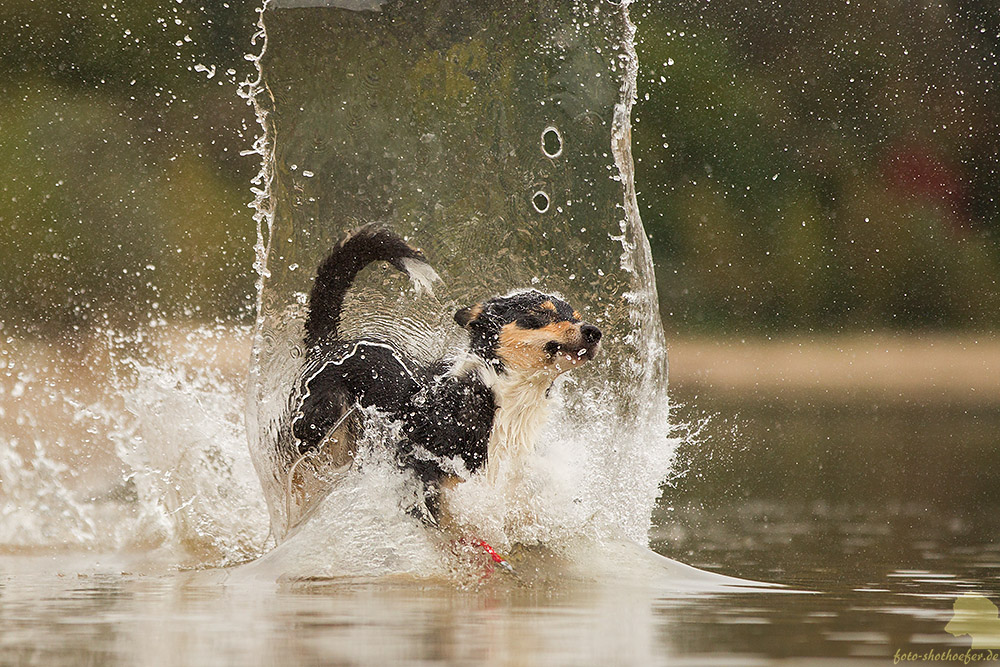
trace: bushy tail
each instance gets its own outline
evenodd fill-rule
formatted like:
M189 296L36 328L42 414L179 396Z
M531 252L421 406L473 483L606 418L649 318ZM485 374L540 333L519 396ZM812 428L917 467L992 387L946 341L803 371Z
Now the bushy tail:
M412 247L396 234L376 224L369 224L355 230L336 246L318 268L316 278L310 294L309 310L305 326L305 345L312 346L324 339L334 339L337 335L345 295L359 272L374 261L386 261L407 274L413 282L418 292L431 291L432 283L440 279L434 270L427 263L421 251Z

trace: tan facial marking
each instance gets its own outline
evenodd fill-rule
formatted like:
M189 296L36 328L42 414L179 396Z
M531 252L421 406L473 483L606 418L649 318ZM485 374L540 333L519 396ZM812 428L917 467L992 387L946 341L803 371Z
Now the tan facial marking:
M561 321L536 329L524 329L511 322L501 329L497 354L506 364L514 368L525 370L539 370L552 367L554 357L545 351L545 346L553 341L566 345L578 345L581 339L579 326L568 321Z
M544 346L552 338L544 333L543 329L522 329L513 322L503 326L500 333L499 344L497 351L498 356L510 367L524 370L544 368L548 362L548 356L544 350Z
M548 300L541 303L539 307L543 309L555 312L557 311L556 307L552 301Z

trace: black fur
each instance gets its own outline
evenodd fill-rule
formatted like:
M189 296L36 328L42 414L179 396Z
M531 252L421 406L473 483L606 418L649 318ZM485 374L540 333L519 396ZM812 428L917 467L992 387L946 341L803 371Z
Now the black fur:
M291 426L298 444L298 455L316 448L353 405L376 408L388 418L402 424L402 437L397 454L401 463L416 470L432 491L444 472L434 458L460 457L471 472L484 465L495 406L491 390L475 375L450 376L445 362L422 367L389 343L373 338L361 340L338 340L338 327L345 294L358 273L370 263L382 260L404 271L403 258L425 261L421 252L387 230L369 225L355 232L333 250L320 266L311 293L304 338L309 361L300 387L301 404Z
M412 463L421 459L420 447L436 457L461 457L469 471L475 471L485 463L487 445L495 407L491 390L474 374L451 376L444 361L421 368L387 343L371 339L365 340L334 342L324 346L320 353L324 359L315 362L316 371L304 379L300 414L293 422L293 433L300 442L300 453L315 448L346 411L354 404L376 408L388 417L401 423L404 442L399 444L403 460Z
M305 325L305 342L308 347L314 347L325 339L331 339L336 337L345 294L359 272L372 262L383 260L389 262L398 269L405 272L402 260L407 258L425 262L423 254L410 246L401 238L379 226L369 225L357 230L335 248L318 268L316 278L310 294L309 311Z

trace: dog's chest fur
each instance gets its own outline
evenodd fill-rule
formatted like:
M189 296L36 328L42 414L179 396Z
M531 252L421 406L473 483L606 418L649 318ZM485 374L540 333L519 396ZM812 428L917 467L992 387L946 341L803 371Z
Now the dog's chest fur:
M491 387L497 408L494 415L488 443L487 474L491 482L496 480L502 468L517 469L533 451L537 435L546 422L549 412L549 392L553 379L549 373L528 373L521 371L509 371L496 378Z

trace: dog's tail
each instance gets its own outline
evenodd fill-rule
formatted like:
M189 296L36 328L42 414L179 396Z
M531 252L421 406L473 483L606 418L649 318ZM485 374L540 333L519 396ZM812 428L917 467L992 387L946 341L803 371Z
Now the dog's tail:
M441 279L427 262L421 251L407 244L402 238L374 222L353 231L335 247L320 265L310 295L309 310L305 326L305 344L311 346L324 339L334 339L337 334L345 295L359 272L374 261L386 261L409 276L418 292L432 292L432 283Z

